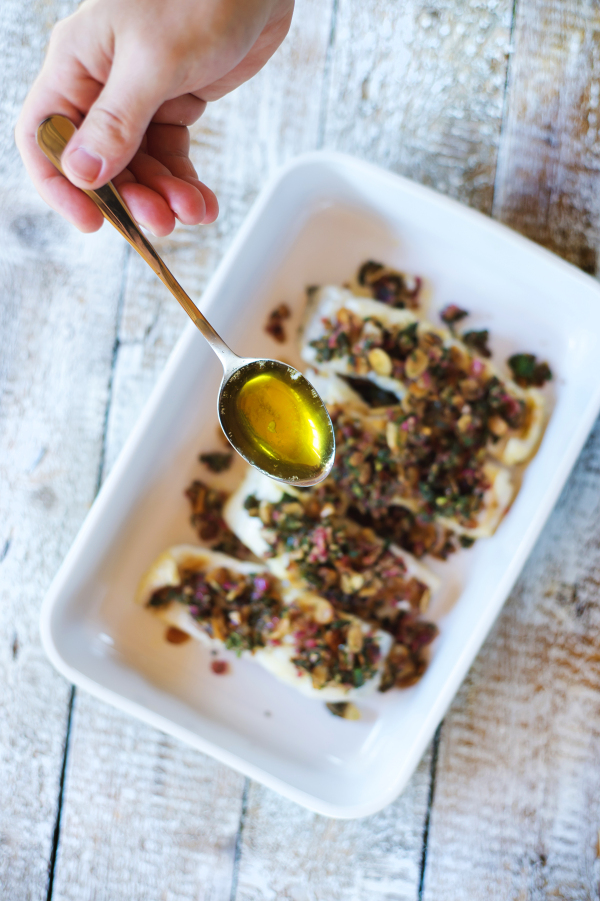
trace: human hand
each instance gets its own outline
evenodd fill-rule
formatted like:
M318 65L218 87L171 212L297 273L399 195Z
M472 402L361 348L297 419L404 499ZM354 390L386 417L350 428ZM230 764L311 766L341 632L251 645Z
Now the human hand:
M96 231L103 223L102 213L80 189L96 189L112 179L138 222L158 236L172 232L177 217L184 224L212 223L219 212L214 193L200 181L189 157L189 126L199 118L209 101L217 100L254 75L273 54L288 32L295 0L147 0L86 0L74 14L56 25L52 33L45 62L25 102L16 127L16 141L26 167L42 198L84 232ZM68 179L59 174L35 143L38 125L51 114L63 114L79 128L65 149L61 162Z

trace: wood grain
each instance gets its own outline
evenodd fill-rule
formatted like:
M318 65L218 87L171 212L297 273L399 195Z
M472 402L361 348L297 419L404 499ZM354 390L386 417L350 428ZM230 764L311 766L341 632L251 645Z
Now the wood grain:
M55 3L32 6L11 1L0 6L0 29L3 51L0 55L0 120L7 125L0 130L0 317L0 678L3 688L0 699L0 897L16 901L46 897L70 689L48 662L39 644L38 621L41 600L89 507L95 493L111 367L123 251L110 233L84 238L41 202L25 175L12 140L12 127L30 81L38 68L52 21L74 4ZM107 272L105 259L114 260Z
M498 140L501 128L513 0L483 0L471 4L454 0L408 0L402 3L384 0L339 0L330 72L324 145L355 154L455 197L483 211L491 212Z
M428 751L402 796L378 814L363 819L347 821L333 820L313 814L255 784L251 785L243 828L236 898L240 901L374 901L413 901L419 881L423 844L423 832L428 803L431 755Z
M598 246L600 239L600 153L598 146L600 119L600 9L594 0L520 0L517 7L507 102L507 114L504 124L493 213L505 223L591 273L596 271Z
M137 901L152 899L220 901L229 897L244 777L174 740L93 699L84 693L77 693L60 844L53 898L63 901L81 901L86 898Z

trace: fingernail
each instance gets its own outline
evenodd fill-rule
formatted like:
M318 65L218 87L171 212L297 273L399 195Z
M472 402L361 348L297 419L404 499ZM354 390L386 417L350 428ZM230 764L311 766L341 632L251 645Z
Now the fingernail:
M77 177L83 180L90 182L94 181L98 176L102 168L103 160L97 154L87 151L84 147L79 147L72 152L65 161L69 170Z

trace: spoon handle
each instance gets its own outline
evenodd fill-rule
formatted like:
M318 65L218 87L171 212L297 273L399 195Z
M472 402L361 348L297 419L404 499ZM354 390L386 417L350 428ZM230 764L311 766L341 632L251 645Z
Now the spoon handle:
M98 207L104 216L142 257L171 292L178 301L208 342L226 368L234 354L218 334L177 281L152 245L143 234L135 222L127 206L111 181L97 190L84 191ZM41 150L62 174L61 158L64 148L76 130L72 122L63 116L55 115L43 121L38 129L37 140Z

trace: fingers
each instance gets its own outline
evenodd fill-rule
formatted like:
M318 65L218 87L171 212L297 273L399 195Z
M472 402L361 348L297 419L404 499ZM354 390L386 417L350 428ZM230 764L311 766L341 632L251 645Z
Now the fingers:
M167 206L173 220L171 229L174 225L174 215L183 223L191 225L203 222L206 211L206 207L202 193L193 185L176 177L164 166L158 160L147 154L139 153L132 160L129 167L139 186L154 192ZM157 204L157 218L162 205ZM152 227L150 222L144 222L148 227Z
M104 218L97 206L83 192L76 188L49 163L52 171L38 183L39 193L48 205L62 215L82 232L87 233L96 231L102 226Z
M203 113L206 107L206 101L202 100L191 94L185 94L181 96L164 102L155 113L152 120L153 123L164 124L170 124L182 126L189 126L195 123Z
M197 173L189 157L190 145L190 136L188 128L169 124L153 124L147 130L145 152L158 160L174 175L181 178L190 176L197 179Z
M192 225L212 222L218 216L218 205L214 193L198 180L193 166L187 155L189 140L187 129L176 126L161 126L153 125L148 130L144 150L136 154L125 173L114 181L137 221L157 235L162 236L171 233L177 217L184 224Z
M205 184L198 180L196 171L189 157L190 139L188 129L174 126L153 124L149 128L147 134L147 153L160 162L171 174L199 191L203 198L205 206L204 218L199 221L208 224L216 220L219 211L217 197ZM197 224L188 220L180 219L188 224Z
M121 195L127 204L135 220L153 234L159 237L168 235L174 230L176 219L167 202L151 188L133 181L122 181L119 175L117 186Z

